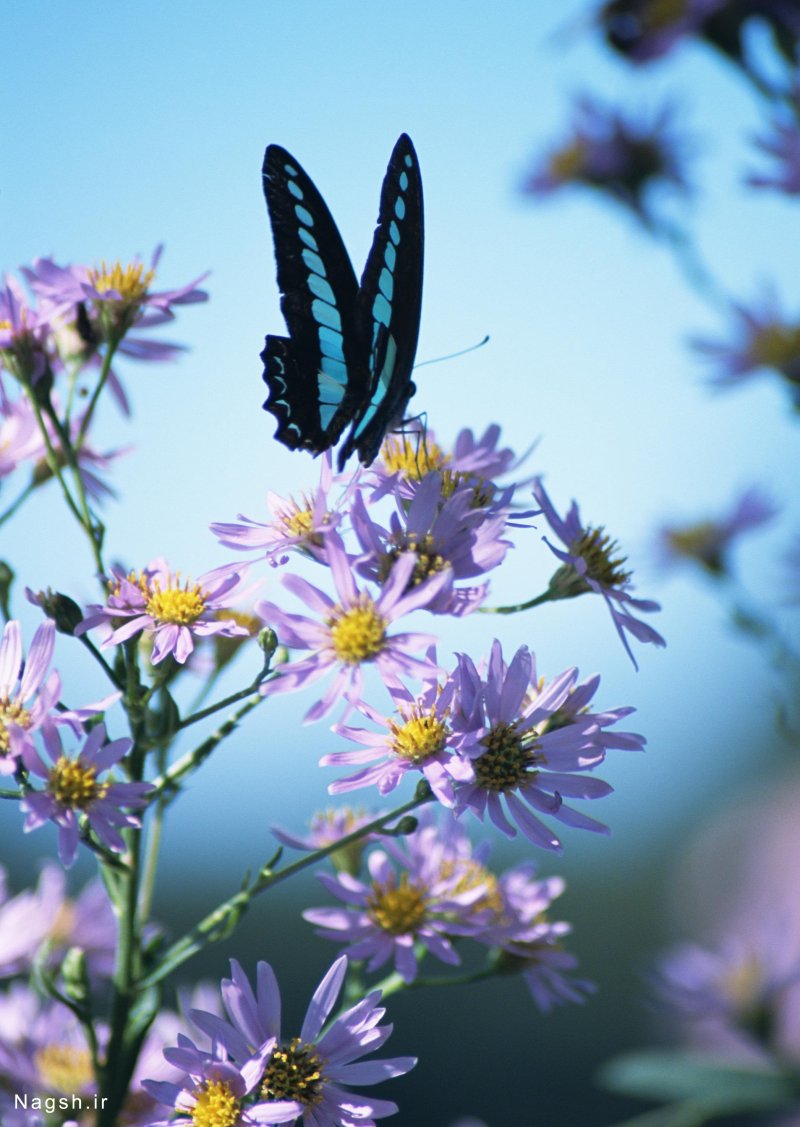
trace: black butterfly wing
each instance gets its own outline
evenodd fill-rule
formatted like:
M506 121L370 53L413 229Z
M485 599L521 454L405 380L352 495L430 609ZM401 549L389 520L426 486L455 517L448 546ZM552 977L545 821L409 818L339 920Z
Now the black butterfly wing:
M357 330L366 351L370 385L339 454L339 470L355 449L362 463L368 465L375 459L388 428L401 419L415 388L411 378L419 331L422 293L424 230L422 182L417 157L409 136L402 134L394 147L382 187L378 223L362 278L357 300Z
M346 424L353 419L368 393L369 379L363 342L358 333L356 311L358 284L346 248L328 208L318 190L296 160L279 145L268 146L262 167L263 187L273 234L282 310L290 337L268 336L261 355L269 396L263 407L277 418L276 437L290 448L306 448L317 454L335 444Z

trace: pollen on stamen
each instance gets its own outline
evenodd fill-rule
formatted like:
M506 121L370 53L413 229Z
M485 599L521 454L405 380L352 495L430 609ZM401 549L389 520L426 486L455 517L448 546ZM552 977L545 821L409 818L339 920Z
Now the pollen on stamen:
M306 1105L314 1105L321 1100L324 1087L323 1062L314 1045L307 1043L296 1037L288 1043L274 1049L267 1065L261 1085L261 1095L268 1100L293 1100Z
M166 588L162 587L160 581L156 580L149 590L145 609L157 623L168 623L186 626L196 621L203 613L206 607L205 593L202 587L188 579L181 585L180 576L177 572L174 577L170 574Z
M421 436L412 440L406 435L394 436L390 435L385 439L381 452L381 458L388 473L392 474L399 473L408 480L419 481L429 472L441 469L449 460L449 456L444 453L436 442L427 443Z
M433 536L429 534L421 537L414 533L409 533L402 540L395 537L393 547L381 557L378 568L379 582L385 582L400 555L406 552L413 552L417 557L414 569L408 583L409 588L419 585L431 576L444 570L448 565L448 561L436 549Z
M367 902L367 910L370 917L380 928L392 935L401 935L415 932L424 921L427 913L425 893L410 881L407 873L402 873L399 882L383 885L374 884Z
M155 272L151 269L146 270L141 262L133 262L124 266L118 261L109 265L103 260L99 266L89 269L89 282L99 293L104 294L112 291L119 294L122 301L126 304L136 304L145 296L155 276Z
M433 705L425 714L415 710L402 724L390 720L389 725L392 735L392 746L394 753L404 760L416 765L422 764L445 748L449 730L447 722L436 714L436 710Z
M61 756L49 772L47 788L52 797L63 807L85 810L95 801L104 797L108 790L110 784L98 782L96 768L79 760L71 760L65 756Z
M536 774L531 769L536 761L535 747L526 746L514 723L497 723L480 742L487 749L481 756L473 761L476 779L479 786L486 790L497 792L512 790L524 781L530 781Z
M204 1082L194 1093L196 1102L192 1110L192 1127L235 1127L240 1123L241 1109L240 1101L236 1098L227 1082L210 1080Z
M7 698L0 697L0 756L6 755L10 748L10 736L7 725L11 723L20 728L25 729L29 728L31 723L31 714L18 702L12 701Z
M582 535L570 546L571 553L582 558L586 564L589 577L609 587L621 587L628 583L633 573L622 567L627 558L620 554L614 557L614 553L619 551L617 542L609 537L602 526L595 528L588 526Z
M138 589L146 598L149 594L149 582L145 573L140 571L131 570L124 578L125 581ZM123 580L117 577L113 577L108 580L106 584L109 595L116 597L120 595Z
M385 643L387 622L378 612L373 601L367 594L360 596L358 603L345 610L339 610L329 621L332 646L338 659L345 663L354 665L373 658L383 650Z

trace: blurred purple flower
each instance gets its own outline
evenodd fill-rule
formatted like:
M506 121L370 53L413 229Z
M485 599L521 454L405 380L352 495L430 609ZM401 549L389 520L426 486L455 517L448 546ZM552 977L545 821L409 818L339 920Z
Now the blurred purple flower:
M13 402L6 396L0 383L0 479L10 475L21 465L41 455L43 442L34 411L28 399L23 395Z
M88 1097L96 1090L91 1053L84 1030L75 1015L60 1002L40 999L27 984L15 983L0 998L0 1086L30 1097Z
M131 739L121 739L105 744L105 726L101 723L92 729L80 752L73 759L64 754L57 731L49 728L44 729L44 741L50 766L30 747L23 751L23 763L32 774L46 781L46 787L43 791L29 790L19 806L26 813L25 832L35 830L50 820L59 827L59 857L68 869L76 859L80 833L80 819L84 818L101 843L112 852L123 853L126 847L119 829L140 826L140 820L122 809L136 809L146 805L146 796L153 786L145 782L120 783L100 780L99 776L123 758L133 745Z
M234 617L224 617L227 600L241 585L241 576L224 568L209 572L194 581L181 579L180 573L171 571L165 560L158 558L141 572L125 574L117 571L109 582L109 596L105 605L88 607L89 612L76 631L79 635L99 626L109 625L114 628L102 643L102 648L119 644L142 632L153 640L151 661L154 666L171 655L182 665L193 652L196 637L203 638L210 635L249 636L248 628L238 623Z
M661 223L650 199L655 192L668 189L686 196L690 191L685 173L682 141L674 124L675 108L666 104L647 121L632 119L585 94L574 104L572 134L536 166L522 185L523 193L537 197L550 195L570 184L581 184L605 193L631 211L645 226L658 230Z
M335 678L323 698L314 704L305 717L306 721L317 720L328 714L342 696L351 707L360 700L363 686L362 664L374 662L386 684L396 684L401 674L426 675L431 663L410 656L409 651L419 650L435 641L430 635L407 633L388 635L387 630L392 622L416 609L427 607L449 581L448 573L441 572L408 591L408 585L418 561L411 552L399 556L377 599L359 590L343 543L336 530L329 530L325 537L327 560L338 596L338 602L297 575L283 576L283 584L320 616L320 620L287 613L271 602L260 602L256 609L266 623L277 631L282 644L294 649L307 649L313 651L309 657L281 666L277 676L263 684L260 692L267 694L295 691L335 669Z
M0 367L6 370L24 385L34 384L43 376L50 363L47 348L48 335L51 329L50 318L41 307L34 308L29 304L22 288L13 276L7 274L0 290Z
M678 3L665 3L661 0L611 0L600 7L596 14L597 21L611 46L633 63L644 64L667 54L682 40L701 34L705 21L726 4L728 0L684 0Z
M520 647L509 665L504 662L500 642L494 641L485 680L468 655L459 655L459 668L461 712L454 714L453 725L468 732L462 751L471 757L475 779L456 788L456 813L471 809L482 820L486 812L500 831L510 837L516 834L505 810L530 841L541 847L558 852L563 848L557 835L537 817L543 813L569 826L607 834L607 827L562 803L565 797L596 799L609 794L612 788L605 782L584 773L603 762L605 754L594 717L580 712L568 723L550 728L548 723L566 703L577 681L577 669L568 669L548 685L537 682L532 656L526 646Z
M570 598L589 592L600 594L606 602L618 634L634 666L639 669L625 634L630 634L640 642L663 646L667 643L654 629L629 613L628 608L645 613L661 610L658 602L634 598L629 594L631 573L622 568L626 558L613 555L618 550L616 542L611 540L602 528L582 524L577 504L574 500L565 518L558 515L541 481L538 477L534 484L534 496L547 522L564 546L563 550L555 546L544 536L545 543L563 564L550 579L548 590L550 599Z
M727 555L733 545L739 538L752 530L770 522L777 514L779 510L774 501L754 486L741 494L728 513L716 519L709 519L692 524L663 526L659 532L657 545L659 560L663 567L689 560L697 564L716 577L725 576L728 572Z
M319 878L329 893L346 904L344 908L313 908L303 912L303 917L317 926L317 934L338 943L347 943L346 952L353 959L366 960L369 973L392 961L397 972L407 984L416 979L420 946L447 965L460 965L460 958L450 939L474 934L491 914L485 902L492 877L482 873L479 879L466 881L447 838L439 832L435 823L422 815L418 829L400 841L387 841L382 849L372 849L367 858L369 884L350 873L320 874Z
M747 183L753 186L772 188L792 196L800 195L800 127L795 116L788 120L776 119L772 121L769 131L755 137L756 146L772 160L773 168L771 172L751 173L747 178ZM800 107L800 97L796 96L795 115Z
M374 1127L374 1120L396 1113L395 1103L354 1094L348 1086L370 1085L408 1072L417 1061L409 1057L358 1062L358 1058L383 1046L393 1027L379 1024L384 1013L377 990L327 1024L341 992L347 969L347 958L340 958L330 967L313 996L298 1036L286 1041L281 1037L281 998L276 978L268 963L259 962L255 992L240 965L232 959L232 978L222 982L222 996L228 1020L195 1009L192 1021L213 1040L213 1057L199 1051L187 1037L180 1040L178 1049L165 1050L167 1060L188 1072L192 1084L144 1083L147 1090L167 1106L194 1115L164 1120L164 1124L198 1123L204 1104L214 1100L229 1113L225 1122L238 1127L250 1124L273 1124L301 1120L308 1127L337 1127L348 1122Z
M277 827L272 827L272 832L281 843L295 849L312 852L327 847L357 831L377 818L379 814L358 810L345 806L316 813L311 820L308 834L303 837L291 834ZM368 834L356 841L328 855L335 869L340 869L353 873L358 871L363 850L368 843L375 837Z
M800 321L790 319L783 313L774 288L766 288L750 308L738 303L731 303L732 329L733 340L729 343L694 337L692 343L696 350L717 366L717 373L710 378L712 383L721 387L734 386L743 380L766 370L777 372L789 385L794 405L800 408Z

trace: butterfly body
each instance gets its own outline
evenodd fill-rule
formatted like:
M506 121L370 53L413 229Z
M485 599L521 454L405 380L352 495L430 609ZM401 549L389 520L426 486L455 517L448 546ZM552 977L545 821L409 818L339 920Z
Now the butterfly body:
M340 233L319 191L295 159L276 144L267 147L263 168L263 184L274 240L281 305L289 337L268 336L261 355L269 396L263 407L277 418L276 437L291 449L305 449L315 454L335 446L348 424L351 428L339 451L339 469L354 451L367 466L377 454L386 431L401 418L415 389L411 376L416 349L421 308L423 253L423 209L421 179L416 155L409 138L402 134L394 148L383 184L377 226L362 278L358 283Z

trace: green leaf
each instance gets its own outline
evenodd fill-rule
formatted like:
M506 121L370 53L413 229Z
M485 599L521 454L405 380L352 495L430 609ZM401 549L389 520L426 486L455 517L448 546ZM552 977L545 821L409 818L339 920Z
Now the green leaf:
M650 1050L618 1057L607 1063L599 1074L600 1083L611 1089L643 1098L677 1100L698 1100L715 1105L719 1103L733 1109L777 1106L797 1096L795 1087L788 1076L780 1072L733 1065L725 1059L682 1052Z

